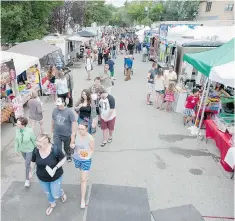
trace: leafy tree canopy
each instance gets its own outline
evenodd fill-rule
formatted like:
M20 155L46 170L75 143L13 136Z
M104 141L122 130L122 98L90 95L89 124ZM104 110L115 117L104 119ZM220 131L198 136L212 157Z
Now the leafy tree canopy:
M51 1L1 1L1 28L2 42L10 43L19 42L41 38L47 33L48 23L48 19L50 14L54 8L63 2Z

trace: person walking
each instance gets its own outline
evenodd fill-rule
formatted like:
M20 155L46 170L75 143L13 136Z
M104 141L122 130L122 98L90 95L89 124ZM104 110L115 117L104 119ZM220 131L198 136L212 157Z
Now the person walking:
M35 91L33 91L31 95L31 98L28 102L27 107L28 105L29 114L29 118L31 122L31 127L36 135L36 131L35 128L37 122L40 126L40 131L42 135L44 131L43 118L43 111L42 104L38 96L38 93Z
M131 77L130 77L132 69L133 63L133 61L131 55L127 56L126 57L124 60L124 63L126 75L125 81L131 80Z
M156 64L157 63L153 62L152 67L148 74L147 79L148 77L147 88L147 105L152 105L153 102L150 101L150 97L152 94L154 90L154 80L156 73Z
M94 103L96 107L96 113L98 117L98 123L99 127L101 125L100 122L101 121L100 114L99 102L100 98L100 91L105 88L101 85L101 79L100 77L96 77L94 81L94 83L89 89L89 90L91 94L92 102L94 102Z
M106 63L108 60L109 52L108 47L105 47L103 53L104 62Z
M66 99L68 95L68 87L67 80L65 76L63 71L59 71L58 74L58 79L55 80L56 89L58 98L61 98L65 104L66 106Z
M109 65L109 69L111 78L112 80L116 80L116 78L114 78L114 67L115 63L114 62L111 58L111 56L109 56L109 58L107 62L105 63Z
M47 89L50 96L50 93L53 97L54 103L56 99L56 92L55 79L57 74L57 70L56 67L51 65L47 74L47 79L48 77L49 82L47 86Z
M156 108L162 110L162 105L163 105L165 89L164 86L164 81L163 72L161 71L159 71L155 77L154 80L154 86L156 94L155 99L155 104Z
M17 153L21 153L25 161L25 168L26 178L24 186L27 187L31 186L30 185L30 164L32 156L33 151L36 145L36 138L32 128L28 127L27 128L28 123L28 119L24 117L19 117L17 120L17 125L15 141L15 150Z
M98 49L98 65L102 65L103 56L102 49L100 46Z
M104 67L104 71L101 75L100 73L101 84L105 89L108 93L109 94L111 94L112 86L113 85L112 80L109 74L109 65L107 64L106 63Z
M50 215L56 206L56 199L61 198L62 202L65 203L67 199L67 197L62 187L63 168L62 167L66 160L66 158L61 149L57 149L55 145L51 143L50 138L47 134L42 134L37 137L36 142L37 146L33 151L30 167L31 173L30 171L32 177L36 165L36 174L39 180L40 185L46 194L50 205L49 206L46 211L46 215Z
M116 42L114 42L112 46L112 58L115 59L116 59Z
M64 70L66 81L67 79L68 92L67 96L69 100L69 102L67 106L68 107L73 107L73 90L74 86L73 79L73 75L71 74L71 70Z
M75 168L78 168L80 171L81 192L81 201L80 208L84 209L86 204L85 201L86 191L87 187L88 177L91 166L92 159L92 155L94 151L95 143L93 136L89 134L88 129L88 125L86 121L82 121L78 126L78 131L76 132L76 136L75 141L71 146L74 150L73 156L73 160L75 165Z
M85 68L87 72L88 78L87 76L87 80L91 80L91 70L93 70L92 61L91 55L92 54L88 53L85 59Z
M100 104L101 116L101 128L103 132L103 140L101 144L101 147L104 147L107 143L111 143L113 138L113 134L115 123L116 118L115 101L114 97L106 92L103 88L100 92L101 94Z
M53 137L54 143L58 149L62 150L62 142L64 145L64 150L67 156L67 161L71 163L71 153L70 144L73 140L74 142L74 137L76 129L76 125L77 126L74 114L72 110L68 108L66 108L64 103L62 99L58 98L56 102L57 107L53 110L52 115L52 121L51 130Z
M94 103L92 104L91 94L90 94L89 90L85 89L84 89L81 94L81 98L80 99L75 106L75 110L78 114L78 124L80 124L84 121L86 121L88 124L88 130L89 134L92 134L92 128L95 128L96 124L96 107Z
M142 61L145 62L147 61L147 57L148 53L146 46L144 44L142 52Z

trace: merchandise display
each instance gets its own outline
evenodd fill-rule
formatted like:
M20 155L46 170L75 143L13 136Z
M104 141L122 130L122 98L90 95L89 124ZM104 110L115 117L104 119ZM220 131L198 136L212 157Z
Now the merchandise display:
M39 91L40 87L40 74L38 69L35 64L35 66L31 67L25 72L21 73L18 77L17 75L18 86L18 90L20 94L23 106L30 98L30 93L31 95L32 91Z
M14 119L14 110L12 102L12 99L14 99L16 95L15 84L16 86L15 77L14 65L13 61L10 60L1 64L1 74L0 78L1 86L1 98L0 102L1 108L1 123L9 121L9 120L12 116Z

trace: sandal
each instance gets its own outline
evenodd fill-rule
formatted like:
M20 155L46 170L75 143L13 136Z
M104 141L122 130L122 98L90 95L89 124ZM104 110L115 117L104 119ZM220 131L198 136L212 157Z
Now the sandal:
M57 205L53 206L50 204L51 205L47 208L46 212L46 216L47 214L49 216L53 211L56 206Z
M104 147L107 143L108 142L102 142L101 147Z
M64 190L63 193L61 197L62 202L65 203L67 201L67 197L65 193L64 194Z
M112 137L110 137L107 142L110 143L112 142Z

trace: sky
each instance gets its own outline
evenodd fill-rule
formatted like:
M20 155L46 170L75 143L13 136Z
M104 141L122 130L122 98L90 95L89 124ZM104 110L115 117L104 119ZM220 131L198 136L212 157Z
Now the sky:
M108 4L112 4L117 7L120 7L124 5L125 1L126 0L106 0L107 5Z

